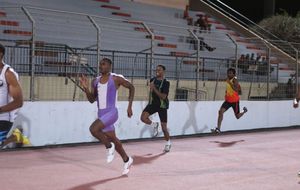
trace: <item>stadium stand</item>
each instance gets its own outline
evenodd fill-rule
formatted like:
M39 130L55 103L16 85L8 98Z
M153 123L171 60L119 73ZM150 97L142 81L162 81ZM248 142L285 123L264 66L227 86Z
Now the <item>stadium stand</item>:
M134 76L141 77L145 75L144 63L150 58L142 53L150 53L151 39L151 32L154 36L153 49L155 56L154 64L165 63L170 70L168 77L176 79L177 62L180 62L181 79L192 79L196 77L195 72L197 44L193 35L194 33L200 41L201 68L199 70L202 80L215 80L220 76L225 74L228 67L233 66L236 56L252 56L250 61L242 62L245 67L239 67L240 79L246 81L253 81L253 71L249 68L257 57L266 57L267 51L260 42L254 42L210 14L202 11L189 11L189 18L193 20L191 24L184 16L184 11L180 9L164 7L122 0L90 0L86 1L76 0L61 0L43 1L29 0L25 2L20 0L5 1L0 5L20 8L0 8L0 26L1 40L12 46L23 48L31 46L32 25L20 7L25 6L35 21L36 60L37 67L36 72L42 74L55 74L66 75L67 70L65 66L70 64L69 58L75 51L88 55L88 62L86 67L79 71L74 67L68 67L70 76L82 71L92 74L96 69L96 57L92 52L97 45L97 30L87 15L90 15L101 29L100 47L103 56L113 57L115 52L123 52L114 61L120 64L114 71L122 71L126 77L132 75L132 63L128 64L125 57L131 56L134 61L134 66L138 67L134 72ZM288 65L275 56L271 56L271 81L275 81L281 77L288 78L293 72ZM206 17L211 30L206 30L192 25L201 16ZM261 73L256 72L255 81L266 82L267 67L259 65ZM30 67L17 64L17 69L29 74ZM29 57L30 51L19 49L25 54Z

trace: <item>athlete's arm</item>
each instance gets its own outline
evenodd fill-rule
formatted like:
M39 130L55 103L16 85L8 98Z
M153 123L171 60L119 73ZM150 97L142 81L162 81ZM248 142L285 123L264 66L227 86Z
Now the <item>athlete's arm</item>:
M13 99L13 101L4 106L0 108L0 113L13 111L14 110L23 106L23 99L22 90L17 78L13 72L8 69L5 75L8 86L8 90L9 94Z
M160 92L159 91L155 86L153 82L150 83L150 88L153 92L157 94L157 95L160 99L165 100L166 99L168 95L166 93Z
M235 78L233 78L232 83L230 81L229 83L234 91L238 92L239 88L239 84L237 79Z
M122 77L118 76L117 75L116 79L119 87L120 85L122 86L128 89L129 89L129 95L128 100L129 102L127 111L128 117L131 117L133 115L132 108L133 98L134 100L135 89L134 87L129 81Z
M94 92L94 88L93 84L95 79L92 80L91 85L91 90L89 89L88 80L86 76L82 75L80 78L80 83L82 87L83 88L87 98L90 103L94 103L96 100L95 94Z

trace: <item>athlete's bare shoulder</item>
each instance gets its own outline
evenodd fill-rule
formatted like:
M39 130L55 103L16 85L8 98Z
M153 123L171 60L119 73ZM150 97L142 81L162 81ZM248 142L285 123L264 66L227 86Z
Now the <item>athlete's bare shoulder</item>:
M121 78L125 79L125 78L122 74L112 73L110 74L115 78Z
M5 75L5 77L7 81L8 84L14 83L18 81L18 76L14 70L10 67L6 70Z
M111 73L112 77L113 75L113 80L119 84L123 82L124 80L128 81L127 80L123 75L114 73Z

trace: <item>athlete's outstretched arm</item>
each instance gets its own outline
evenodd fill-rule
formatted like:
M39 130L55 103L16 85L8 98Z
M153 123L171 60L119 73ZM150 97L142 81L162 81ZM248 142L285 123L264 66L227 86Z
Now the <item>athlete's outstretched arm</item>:
M128 100L129 102L127 111L128 117L131 117L133 115L132 108L133 98L134 100L135 89L134 87L129 81L122 77L117 77L118 83L120 85L128 89L129 89L129 96Z
M95 79L93 81L92 79L91 86L91 91L89 88L88 80L86 76L82 75L80 78L80 83L86 94L87 98L90 103L94 103L96 100L96 98L94 92L94 88L93 84Z
M9 94L13 99L13 101L2 107L0 107L0 113L13 111L14 110L23 106L23 99L22 90L15 74L9 70L7 70L7 72L5 74L6 80L8 84L8 90Z

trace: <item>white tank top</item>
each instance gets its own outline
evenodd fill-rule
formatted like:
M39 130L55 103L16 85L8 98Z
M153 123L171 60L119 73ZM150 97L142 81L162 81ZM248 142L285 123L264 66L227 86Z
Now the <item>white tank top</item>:
M103 109L111 108L115 108L116 107L117 97L117 90L115 86L115 83L113 79L114 73L111 73L109 77L109 80L104 84L100 83L101 76L96 78L95 85L95 90L97 90L97 96L98 108L102 110Z
M18 75L9 65L5 64L1 72L0 77L0 107L7 105L7 104L13 100L8 91L8 86L5 75L6 71L9 70L14 73L18 81ZM17 115L17 113L19 109L17 109L10 112L2 113L0 115L0 120L14 122L15 119Z

